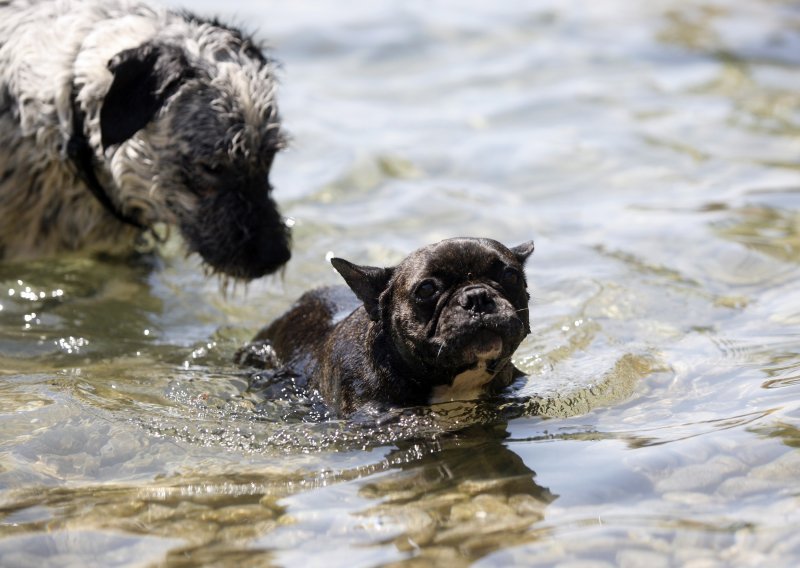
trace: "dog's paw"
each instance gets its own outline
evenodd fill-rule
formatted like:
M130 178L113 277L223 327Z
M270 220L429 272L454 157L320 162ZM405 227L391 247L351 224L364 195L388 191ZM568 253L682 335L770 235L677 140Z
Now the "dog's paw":
M274 369L280 367L280 361L270 341L268 340L260 340L249 343L237 351L234 357L234 362L239 365L267 369Z

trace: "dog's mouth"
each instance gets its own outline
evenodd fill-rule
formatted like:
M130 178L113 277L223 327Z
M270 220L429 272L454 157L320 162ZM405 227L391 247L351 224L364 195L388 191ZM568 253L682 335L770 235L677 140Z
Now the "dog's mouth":
M478 324L464 329L460 333L446 337L440 336L430 343L429 354L431 364L440 369L461 369L484 363L491 366L498 361L506 359L513 353L519 343L516 336L523 337L504 327L488 326Z
M498 299L493 301L494 309L489 313L478 313L464 309L455 302L450 302L430 321L429 344L430 356L435 359L435 365L444 368L458 367L510 357L525 335L524 325L509 302Z

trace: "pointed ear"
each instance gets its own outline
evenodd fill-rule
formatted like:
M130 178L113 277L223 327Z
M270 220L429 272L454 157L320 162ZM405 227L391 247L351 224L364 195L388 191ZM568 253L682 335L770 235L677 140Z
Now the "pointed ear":
M331 263L344 279L348 286L363 303L370 318L374 321L380 320L379 297L386 288L393 273L394 268L382 268L356 265L340 258L332 258Z
M534 241L528 241L510 249L520 264L524 265L529 256L534 252Z
M190 65L183 50L178 47L150 42L137 47L120 52L108 62L108 69L113 73L113 80L110 88L104 99L100 113L100 123L103 149L124 142L149 123L165 102L185 80L195 76L195 72Z

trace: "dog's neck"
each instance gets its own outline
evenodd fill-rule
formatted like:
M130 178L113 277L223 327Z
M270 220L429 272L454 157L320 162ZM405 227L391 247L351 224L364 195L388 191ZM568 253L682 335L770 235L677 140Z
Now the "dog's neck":
M67 154L76 169L78 176L103 207L118 220L141 230L146 230L148 227L136 219L126 214L114 203L109 194L99 180L96 173L94 155L85 132L85 114L77 100L78 88L74 84L70 95L72 114L72 133L67 145Z
M507 371L509 359L497 359L499 352L479 359L475 364L453 375L440 368L426 364L415 354L399 348L396 342L392 341L391 334L382 331L382 326L374 321L370 327L368 344L371 348L373 360L389 362L390 374L399 376L417 386L411 390L425 389L425 385L432 385L428 399L422 399L412 402L418 404L433 404L456 401L473 400L481 397L489 390L489 386L498 376Z
M432 390L429 403L433 404L456 401L473 400L479 398L486 393L488 385L492 382L504 365L492 365L488 359L481 359L474 366L456 375L450 383L437 385Z

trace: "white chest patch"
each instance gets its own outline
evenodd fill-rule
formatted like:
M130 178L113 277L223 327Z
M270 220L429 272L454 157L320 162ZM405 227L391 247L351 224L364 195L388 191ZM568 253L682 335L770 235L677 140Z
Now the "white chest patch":
M471 400L478 398L483 394L485 385L489 383L495 375L487 370L487 362L484 360L478 362L476 368L470 369L456 376L450 385L441 385L434 388L429 403L434 404L456 401Z

